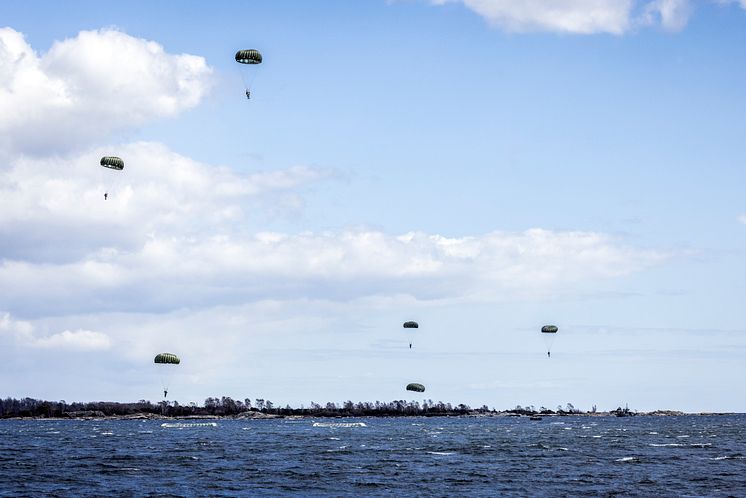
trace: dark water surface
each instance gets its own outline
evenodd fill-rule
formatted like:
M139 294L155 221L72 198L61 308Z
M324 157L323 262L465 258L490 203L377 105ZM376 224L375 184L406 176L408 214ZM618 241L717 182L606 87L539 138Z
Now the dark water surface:
M414 496L746 496L746 415L621 418L609 417L554 417L532 422L524 418L407 418L267 420L219 420L216 427L162 427L163 421L71 420L0 420L0 496L248 496L265 495L336 496L369 495ZM314 426L314 421L323 424L362 422L365 426Z

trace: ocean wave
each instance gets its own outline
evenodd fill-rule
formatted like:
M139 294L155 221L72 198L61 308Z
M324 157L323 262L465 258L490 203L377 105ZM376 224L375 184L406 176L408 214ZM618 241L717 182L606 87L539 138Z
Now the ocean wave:
M338 428L366 427L368 426L365 423L359 422L335 423L327 422L314 422L313 427Z
M214 422L201 422L199 423L162 423L160 427L167 428L182 428L203 427L216 427L219 425Z

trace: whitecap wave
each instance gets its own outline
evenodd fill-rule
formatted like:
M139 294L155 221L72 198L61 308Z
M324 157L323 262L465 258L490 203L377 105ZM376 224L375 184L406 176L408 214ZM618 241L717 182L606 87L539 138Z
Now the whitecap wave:
M314 422L313 427L338 428L366 427L368 426L365 423L359 422L335 423L327 422Z
M721 460L742 459L746 458L742 455L726 455L724 456L720 456L712 458L709 459L714 460L718 461Z
M204 427L217 427L218 424L214 422L200 422L198 423L162 423L160 427L167 428L183 428Z

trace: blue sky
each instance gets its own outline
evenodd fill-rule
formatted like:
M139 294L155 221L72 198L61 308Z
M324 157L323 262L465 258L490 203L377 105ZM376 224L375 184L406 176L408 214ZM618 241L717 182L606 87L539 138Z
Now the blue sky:
M577 0L565 2L468 0L440 2L179 2L13 3L0 8L0 342L9 360L0 365L0 395L68 399L158 399L160 386L151 364L155 352L172 351L183 359L170 391L179 402L200 401L211 395L265 397L282 404L403 398L407 382L424 382L428 398L507 408L517 404L657 408L703 411L746 410L740 382L746 373L743 301L746 294L745 112L746 6L739 2ZM258 48L264 56L247 102L234 54L238 48ZM547 359L538 330L546 322L560 325L551 360ZM120 155L127 165L119 177L98 170L101 155ZM413 318L422 324L410 352L400 323Z

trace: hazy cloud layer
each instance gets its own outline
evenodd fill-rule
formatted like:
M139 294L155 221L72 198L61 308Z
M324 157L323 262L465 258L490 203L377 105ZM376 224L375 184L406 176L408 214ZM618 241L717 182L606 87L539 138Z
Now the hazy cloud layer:
M432 4L461 3L484 18L491 24L511 32L529 32L546 31L564 33L583 34L607 33L620 35L640 25L659 25L668 30L675 31L683 28L688 21L690 9L688 0L656 0L645 2L640 2L633 0L529 0L518 2L511 0L431 0Z
M601 279L623 276L662 262L664 254L627 246L603 234L586 232L558 232L536 229L518 233L495 232L460 238L416 232L399 235L364 229L300 233L257 232L248 228L257 213L288 202L291 210L302 201L302 187L334 176L334 171L300 166L279 170L241 174L229 168L198 163L157 143L139 142L51 159L24 157L13 162L0 178L0 288L13 289L4 305L12 312L62 313L110 310L157 310L278 299L312 298L339 300L375 295L410 294L420 299L452 299L483 300L550 295ZM98 159L113 150L126 161L121 173L98 166ZM111 194L105 202L103 192Z
M643 24L652 25L660 24L662 28L668 31L678 31L684 28L688 22L691 12L691 7L688 0L654 0L646 5L644 11L641 21Z
M271 299L283 300L313 297L340 301L375 295L409 294L419 299L476 300L528 299L564 295L597 280L623 276L659 263L666 257L656 252L626 247L601 234L578 232L555 232L537 229L519 233L491 233L476 237L451 238L415 232L398 237L375 231L348 231L294 234L263 233L252 235L205 234L198 237L148 235L132 248L103 247L71 262L54 263L5 260L0 267L0 287L14 290L5 305L20 310L33 301L33 310L60 313L112 310L167 310L184 306L197 307Z
M133 37L116 30L81 31L76 37L55 42L46 53L39 55L27 42L22 34L11 28L1 28L0 33L0 150L37 154L56 153L84 144L90 144L115 131L137 126L155 118L173 116L198 104L208 91L212 71L203 57L185 54L168 54L159 43Z
M726 5L729 4L736 4L740 5L743 9L746 9L746 0L714 0L718 3Z

